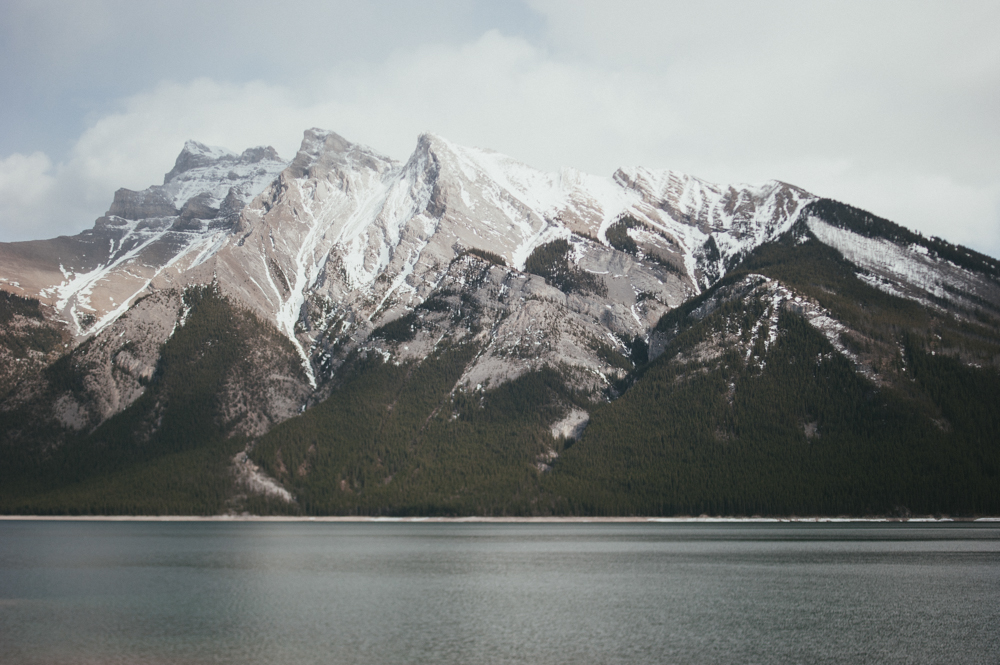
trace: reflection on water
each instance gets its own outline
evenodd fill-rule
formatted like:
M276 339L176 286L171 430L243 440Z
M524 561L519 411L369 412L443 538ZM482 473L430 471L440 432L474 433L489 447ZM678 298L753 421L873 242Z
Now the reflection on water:
M0 660L6 663L465 663L703 663L762 662L996 663L1000 654L1000 524L531 524L172 522L0 522Z

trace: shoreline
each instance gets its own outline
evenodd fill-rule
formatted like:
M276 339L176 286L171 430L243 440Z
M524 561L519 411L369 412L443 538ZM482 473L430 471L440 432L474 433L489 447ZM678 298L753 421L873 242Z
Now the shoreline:
M434 517L294 516L221 515L203 516L166 515L160 516L104 515L0 515L0 521L66 521L89 522L266 522L389 523L552 524L576 524L599 523L604 524L627 523L674 524L767 524L790 523L802 524L861 523L1000 523L1000 517L952 518L917 517L909 518L883 517L694 517L487 517L480 516L460 517Z

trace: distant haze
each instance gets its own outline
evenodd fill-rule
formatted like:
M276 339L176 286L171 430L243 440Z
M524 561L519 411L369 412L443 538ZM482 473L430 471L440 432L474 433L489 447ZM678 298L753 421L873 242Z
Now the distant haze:
M716 182L758 182L779 179L868 210L914 229L1000 256L1000 2L615 2L539 0L486 3L458 0L422 2L178 2L158 4L109 1L53 2L8 0L0 5L0 90L0 242L78 233L109 207L115 189L160 184L187 138L240 151L253 145L273 145L284 159L293 157L305 128L321 126L403 161L423 131L432 131L460 144L493 148L541 169L572 167L604 176L625 165L672 168Z

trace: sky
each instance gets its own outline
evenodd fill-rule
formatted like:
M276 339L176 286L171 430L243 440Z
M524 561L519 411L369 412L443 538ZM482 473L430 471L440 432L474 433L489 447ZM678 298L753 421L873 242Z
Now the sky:
M187 138L239 151L257 145L273 145L286 160L294 156L306 128L327 128L399 160L408 158L420 133L431 131L459 144L495 149L544 171L569 167L609 177L620 166L671 168L717 183L761 183L772 178L854 205L913 229L1000 256L1000 1L725 1L469 0L281 2L235 1L0 0L0 242L79 233L107 210L115 190L161 184Z

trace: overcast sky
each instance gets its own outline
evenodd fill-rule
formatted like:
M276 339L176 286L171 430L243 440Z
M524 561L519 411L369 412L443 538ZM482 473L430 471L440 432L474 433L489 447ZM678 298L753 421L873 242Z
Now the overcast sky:
M237 151L267 143L291 159L306 127L323 127L405 161L421 132L432 131L460 144L492 148L546 171L568 166L606 176L623 164L676 169L716 182L760 182L776 178L863 208L912 228L1000 256L1000 2L871 2L703 2L469 1L181 2L0 0L0 242L80 232L107 209L117 188L141 189L161 182L187 138Z

